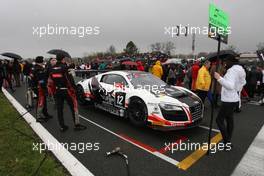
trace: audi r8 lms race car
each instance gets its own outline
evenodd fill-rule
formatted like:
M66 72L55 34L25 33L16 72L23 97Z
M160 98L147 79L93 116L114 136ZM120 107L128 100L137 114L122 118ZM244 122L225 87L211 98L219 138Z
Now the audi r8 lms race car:
M182 87L174 86L169 85L150 73L138 71L133 71L113 71L102 73L88 79L85 79L77 83L77 92L79 103L83 104L87 102L93 103L95 107L116 115L129 119L134 125L139 126L147 125L155 129L166 130L184 129L197 126L202 121L203 115L203 109L204 107L202 102L198 96L192 92Z

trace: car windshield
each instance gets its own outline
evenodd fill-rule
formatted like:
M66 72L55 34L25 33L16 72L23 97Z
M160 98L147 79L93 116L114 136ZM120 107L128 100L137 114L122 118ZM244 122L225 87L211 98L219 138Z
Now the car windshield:
M127 76L133 86L136 88L144 86L150 86L163 87L163 88L167 86L167 84L163 81L157 77L149 73L132 73L128 75Z

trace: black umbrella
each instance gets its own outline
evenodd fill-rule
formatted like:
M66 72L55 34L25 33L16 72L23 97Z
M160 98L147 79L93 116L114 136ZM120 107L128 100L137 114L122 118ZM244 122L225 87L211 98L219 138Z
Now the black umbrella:
M14 53L6 52L7 53L3 53L0 55L7 57L19 60L22 60L23 58L21 56Z
M231 56L231 57L235 57L239 56L237 53L232 50L221 50L219 54L219 59L224 59ZM215 61L217 58L217 52L213 52L215 53L211 53L205 58L210 61Z
M60 49L53 49L47 52L47 53L56 55L61 54L65 57L70 58L71 58L71 57L68 52L65 51Z

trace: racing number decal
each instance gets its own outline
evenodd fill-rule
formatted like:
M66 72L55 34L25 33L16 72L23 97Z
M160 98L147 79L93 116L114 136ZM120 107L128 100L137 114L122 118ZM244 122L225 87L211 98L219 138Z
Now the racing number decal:
M122 92L116 92L115 95L115 106L125 108L125 99L126 93Z
M122 101L123 103L123 98L125 97L121 96L117 96L116 103L118 105L123 105L123 104Z

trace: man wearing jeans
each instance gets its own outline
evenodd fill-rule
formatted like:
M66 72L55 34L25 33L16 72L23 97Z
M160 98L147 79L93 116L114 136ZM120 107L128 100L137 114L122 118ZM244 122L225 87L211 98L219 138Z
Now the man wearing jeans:
M240 93L243 87L246 83L246 75L245 71L242 66L238 65L238 60L234 57L230 58L229 58L225 61L226 65L227 73L223 76L225 77L221 77L219 73L215 72L214 76L217 81L222 85L221 96L221 100L222 104L221 105L220 110L216 119L216 122L221 132L223 139L224 144L231 143L231 140L234 126L234 122L233 117L234 109L239 101L240 101ZM224 120L225 122L226 120L226 126L225 124Z

